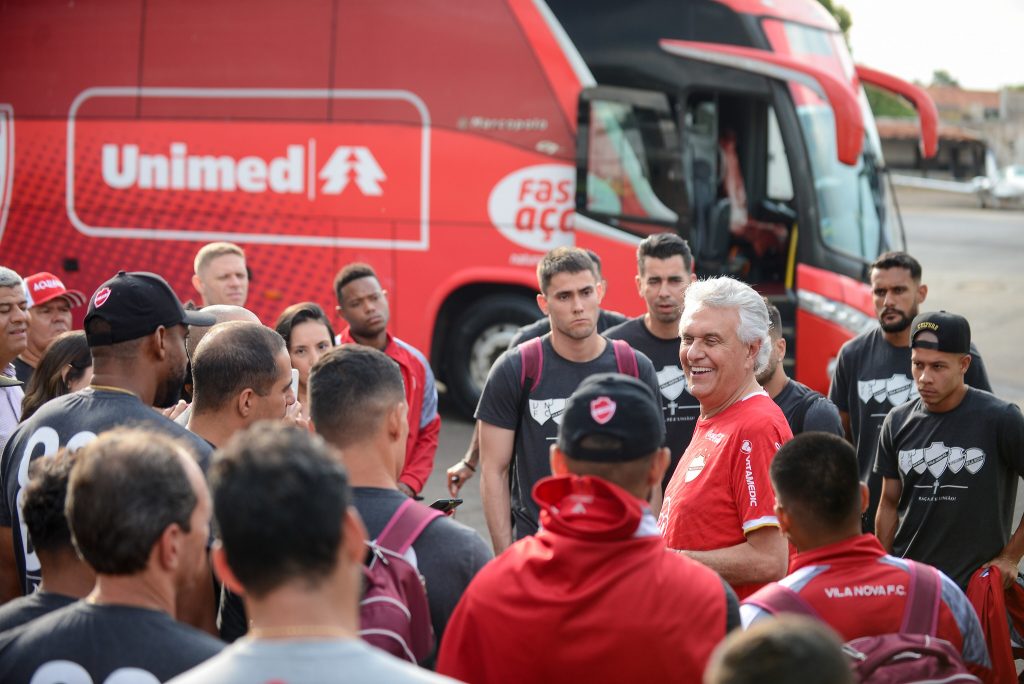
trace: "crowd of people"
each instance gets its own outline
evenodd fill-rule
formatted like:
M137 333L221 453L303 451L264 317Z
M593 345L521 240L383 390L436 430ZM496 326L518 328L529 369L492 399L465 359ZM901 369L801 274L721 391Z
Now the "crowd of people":
M244 250L228 242L205 245L195 256L193 282L199 302L184 304L159 274L119 271L87 297L48 272L23 277L0 266L0 603L0 682L425 682L668 681L712 684L881 681L1017 681L1013 649L1024 644L1023 527L1011 528L1017 481L1024 473L1024 419L1019 408L994 396L965 317L920 308L927 295L919 262L902 251L880 255L868 273L879 325L842 346L827 397L786 376L787 341L778 304L728 276L697 279L688 243L666 232L639 243L635 283L646 312L633 319L600 308L607 285L597 255L571 246L553 249L537 265L539 321L521 329L487 376L468 450L446 473L452 498L477 474L489 539L419 500L435 462L441 422L433 373L423 353L390 333L388 293L369 264L345 264L333 281L341 327L314 301L288 305L271 327L246 308L249 279ZM85 306L82 330L72 330L72 309Z

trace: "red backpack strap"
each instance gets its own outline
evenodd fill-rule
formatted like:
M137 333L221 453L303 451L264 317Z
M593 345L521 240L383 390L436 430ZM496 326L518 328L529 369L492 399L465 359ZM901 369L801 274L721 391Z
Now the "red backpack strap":
M521 373L520 384L521 388L526 388L527 378L532 381L527 391L534 391L539 384L543 367L542 338L533 338L520 344L518 348L521 360Z
M443 515L441 511L418 504L412 499L406 499L398 508L377 538L376 543L381 546L399 555L403 555L415 541L429 523Z
M937 628L939 607L941 600L941 580L937 570L933 567L907 560L910 577L907 600L900 632L904 634L923 634L934 636Z
M821 620L819 613L804 599L796 592L780 584L773 582L763 587L751 596L743 600L743 604L756 606L774 615L781 613L793 613Z
M635 378L639 378L638 364L635 350L624 340L619 339L611 340L617 364L618 372Z

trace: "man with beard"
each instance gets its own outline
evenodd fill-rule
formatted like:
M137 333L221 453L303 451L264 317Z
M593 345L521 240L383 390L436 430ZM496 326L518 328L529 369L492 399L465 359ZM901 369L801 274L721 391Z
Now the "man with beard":
M838 408L847 438L857 450L861 479L868 484L870 496L869 506L863 517L864 530L872 533L881 489L880 477L872 474L882 423L891 409L919 396L910 375L911 368L910 325L926 298L928 289L921 281L922 269L918 261L905 252L889 252L881 255L870 267L870 282L874 306L880 325L847 342L840 350L829 392L829 398ZM978 389L991 391L985 368L975 347L971 346L972 359L965 378L967 384Z
M206 442L153 409L173 406L177 402L185 373L187 359L185 347L188 325L213 325L213 317L197 311L186 311L164 278L151 273L122 271L106 282L91 297L84 327L94 362L94 375L90 386L48 402L18 427L5 447L0 465L4 499L0 506L0 601L34 591L40 580L40 563L22 528L22 489L27 483L30 462L39 457L53 455L64 446L74 452L107 430L123 425L158 430L190 446L205 472L212 449ZM213 607L211 594L209 612L212 617Z
M843 438L844 429L836 406L820 393L795 380L788 378L783 365L788 344L782 334L781 314L778 308L765 299L771 323L769 333L771 348L767 367L755 376L757 381L781 409L794 435L804 432L828 432Z

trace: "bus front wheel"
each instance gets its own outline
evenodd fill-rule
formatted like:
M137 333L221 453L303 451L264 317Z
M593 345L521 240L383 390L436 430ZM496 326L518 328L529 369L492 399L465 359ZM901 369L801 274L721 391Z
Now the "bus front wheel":
M492 365L503 352L519 327L537 320L541 315L535 301L525 296L509 294L500 294L485 297L467 307L457 319L450 336L444 356L445 377L449 395L455 408L464 415L471 417L475 411L483 386Z

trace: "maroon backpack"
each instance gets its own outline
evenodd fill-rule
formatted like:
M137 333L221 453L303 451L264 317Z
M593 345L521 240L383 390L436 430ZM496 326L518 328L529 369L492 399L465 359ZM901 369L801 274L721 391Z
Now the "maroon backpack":
M938 571L930 566L908 561L910 578L907 600L900 631L896 633L856 638L846 643L843 649L849 660L857 682L864 684L909 684L930 682L957 683L981 683L980 679L969 673L958 651L950 643L935 636L941 599L941 581ZM820 620L820 615L796 592L777 583L771 583L744 601L774 614L785 612L805 615Z
M435 641L424 581L417 568L405 559L404 554L430 522L443 514L439 511L419 504L408 498L396 511L375 541L368 542L368 561L364 567L364 591L360 606L360 637L365 641L395 656L413 663L420 663L433 652Z
M529 339L517 347L522 363L520 382L520 387L526 389L528 379L529 383L527 394L539 385L543 369L542 337ZM607 340L612 344L618 372L635 378L639 378L638 364L635 350L624 340ZM524 413L521 409L520 414Z

